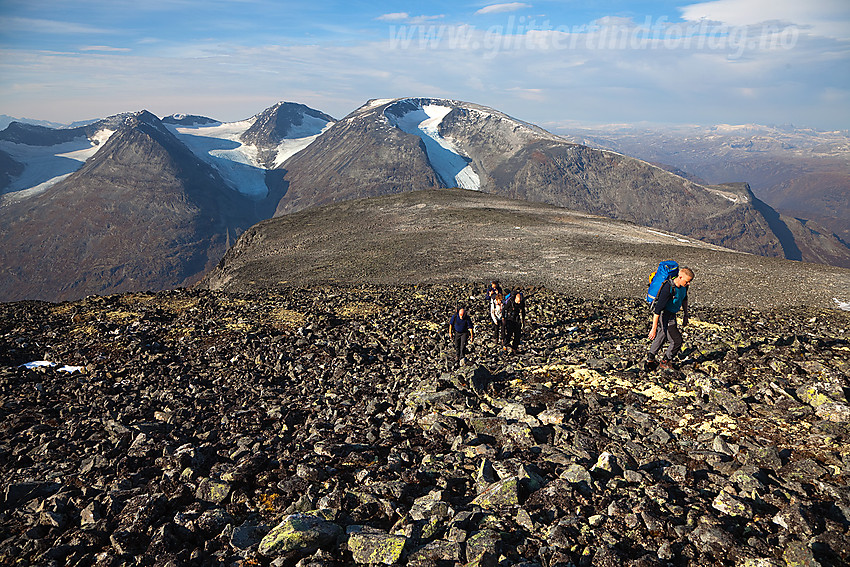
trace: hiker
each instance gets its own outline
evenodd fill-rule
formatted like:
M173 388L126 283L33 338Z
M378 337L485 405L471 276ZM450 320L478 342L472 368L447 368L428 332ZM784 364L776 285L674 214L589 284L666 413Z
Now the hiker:
M488 309L493 299L497 294L504 295L498 279L490 282L489 286L485 286L485 296Z
M676 315L681 308L683 314L682 323L684 327L688 322L688 314L687 295L688 287L694 277L694 273L689 267L681 267L675 279L668 279L661 287L654 303L652 325L648 338L652 340L647 363L654 363L656 355L667 341L668 346L658 367L665 369L676 369L673 360L681 349L683 342L682 336L677 325Z
M503 344L506 351L510 347L513 352L517 352L522 328L525 323L525 302L523 294L518 290L513 293L508 295L508 298L503 309L504 333L503 338Z
M492 296L490 303L490 315L492 323L493 339L496 345L501 345L500 336L503 331L503 319L504 297L500 292Z
M461 305L450 319L449 324L449 336L454 342L458 363L462 364L465 357L467 344L473 341L474 335L474 327L472 321L465 308Z

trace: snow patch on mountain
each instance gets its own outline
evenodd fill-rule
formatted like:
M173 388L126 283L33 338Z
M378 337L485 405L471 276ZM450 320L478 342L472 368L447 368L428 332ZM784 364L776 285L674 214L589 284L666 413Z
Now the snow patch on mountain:
M256 145L242 143L241 135L254 124L256 117L247 120L228 123L217 123L213 125L166 125L195 155L215 168L231 188L249 196L261 198L267 196L268 190L265 180L267 170L258 159L258 149ZM277 146L274 167L278 166L313 142L315 138L327 129L332 123L305 114L300 125L293 126L286 138Z
M239 138L253 123L254 119L228 123L218 123L214 125L195 125L187 126L166 124L168 128L198 157L216 169L231 188L244 194L260 198L265 197L268 191L265 181L266 170L257 163L257 146L243 144Z
M291 128L287 136L277 147L277 153L274 162L274 168L281 166L285 161L305 148L313 142L317 137L323 133L335 123L327 121L320 118L308 115L304 115L301 124Z
M443 182L450 187L454 186L472 190L480 190L480 179L471 166L469 159L458 152L450 140L443 137L439 131L440 124L444 118L453 108L436 104L426 104L400 116L393 114L387 116L390 123L407 133L417 135L423 140L430 163Z
M24 165L24 171L5 188L4 193L16 193L17 198L36 195L51 187L79 169L85 161L97 152L113 134L115 130L101 129L90 138L82 136L70 141L50 146L35 146L0 140L0 149L6 152L16 161Z

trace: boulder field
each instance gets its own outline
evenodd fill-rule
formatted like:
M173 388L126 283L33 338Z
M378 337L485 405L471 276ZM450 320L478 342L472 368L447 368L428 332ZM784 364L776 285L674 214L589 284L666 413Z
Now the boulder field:
M838 310L694 308L678 370L645 368L649 311L640 300L579 298L545 289L526 289L529 310L520 351L511 355L493 343L480 286L456 285L287 287L245 295L194 289L93 297L70 303L19 302L0 305L0 565L247 565L587 566L743 565L753 567L850 565L850 314ZM444 328L457 302L468 304L478 330L464 365L458 365Z

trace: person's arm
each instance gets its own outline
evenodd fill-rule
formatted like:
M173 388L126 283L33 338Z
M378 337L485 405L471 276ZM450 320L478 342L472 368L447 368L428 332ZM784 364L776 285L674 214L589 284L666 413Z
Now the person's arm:
M648 337L650 340L654 340L657 333L659 318L660 320L660 316L658 313L654 313L650 333L649 331Z
M469 321L469 328L468 326L469 334L469 341L472 342L474 338L474 325L470 316Z
M683 301L682 307L683 315L682 322L682 326L688 325L689 320L688 303L688 299L687 295Z

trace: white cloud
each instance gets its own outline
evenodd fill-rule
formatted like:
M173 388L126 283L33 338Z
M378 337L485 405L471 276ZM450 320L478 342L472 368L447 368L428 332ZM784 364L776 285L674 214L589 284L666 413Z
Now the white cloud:
M61 34L78 34L82 35L93 34L112 34L116 31L88 25L45 19L40 19L17 17L0 17L0 29L9 30L24 30L30 33Z
M781 22L802 27L810 30L812 34L835 38L850 39L850 4L845 0L808 0L804 2L797 0L715 0L683 6L680 10L684 19L691 21L707 20L720 22L733 26L746 26L769 22Z
M404 96L441 96L485 104L529 122L542 123L569 120L589 122L793 123L827 129L850 128L846 110L850 89L847 78L834 71L847 65L847 51L835 40L801 35L794 48L748 49L737 58L730 58L729 37L709 35L703 48L697 33L689 47L665 40L666 27L637 25L618 19L606 19L596 26L531 30L506 27L498 33L441 23L395 26L396 42L389 35L367 42L245 46L215 42L180 45L180 49L158 50L155 57L137 53L89 52L70 54L0 50L0 73L7 88L0 92L0 106L8 114L65 122L146 108L159 115L183 112L229 121L246 118L283 99L301 102L340 118L370 99ZM620 31L627 42L622 44L602 23ZM56 104L56 92L62 92L62 106Z
M400 12L396 13L385 14L375 19L379 21L396 22L403 22L406 24L416 25L429 23L446 17L442 14L438 15L426 15L412 16L406 12Z
M513 2L511 3L504 3L489 5L475 12L476 15L481 15L499 13L513 12L533 7L530 4L518 2Z
M406 20L410 17L408 12L398 12L396 13L392 13L384 14L375 19L379 21L402 21Z
M132 50L128 48L120 48L102 45L92 45L90 46L86 46L80 47L80 51L89 51L112 52L128 52Z

